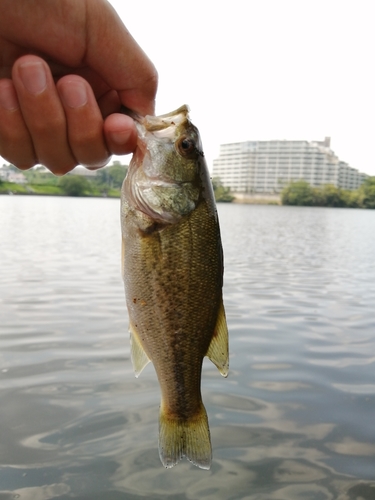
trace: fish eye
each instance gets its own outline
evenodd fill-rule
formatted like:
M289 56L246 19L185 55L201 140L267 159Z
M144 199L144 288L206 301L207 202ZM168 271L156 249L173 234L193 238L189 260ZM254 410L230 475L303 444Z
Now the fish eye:
M191 146L191 142L186 139L185 139L181 141L181 147L185 150L189 149Z
M181 155L186 156L187 156L196 151L196 146L194 141L184 136L180 138L177 144L177 148Z

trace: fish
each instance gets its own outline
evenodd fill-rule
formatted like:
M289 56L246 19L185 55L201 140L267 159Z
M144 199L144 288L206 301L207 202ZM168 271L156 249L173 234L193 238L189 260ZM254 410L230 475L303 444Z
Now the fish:
M229 366L228 332L223 300L223 254L218 216L212 187L198 129L190 122L188 106L184 105L174 111L160 116L130 114L134 118L138 134L137 145L121 190L122 269L129 320L132 364L137 378L149 361L153 363L161 390L161 399L159 419L159 454L162 464L167 468L173 467L184 457L201 469L210 469L212 452L208 419L201 395L201 379L203 358L207 356L217 367L222 376L227 377Z

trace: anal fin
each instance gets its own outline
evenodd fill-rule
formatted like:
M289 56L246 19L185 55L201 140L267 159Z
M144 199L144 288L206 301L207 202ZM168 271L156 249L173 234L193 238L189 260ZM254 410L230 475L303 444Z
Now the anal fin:
M217 321L212 339L206 355L216 365L222 376L227 377L229 368L229 355L228 336L228 332L223 301L221 300Z
M138 335L134 327L130 322L129 329L130 333L131 353L131 358L135 375L138 379L138 377L145 367L150 361L141 344Z

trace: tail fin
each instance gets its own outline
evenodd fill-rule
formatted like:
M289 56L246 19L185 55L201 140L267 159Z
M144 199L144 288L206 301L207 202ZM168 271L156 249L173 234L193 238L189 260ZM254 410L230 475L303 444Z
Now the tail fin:
M170 468L177 464L182 457L185 457L195 465L206 470L210 469L212 456L209 426L206 411L202 403L198 413L187 420L178 419L174 417L169 417L162 407L160 412L159 435L159 454L161 461L166 468Z

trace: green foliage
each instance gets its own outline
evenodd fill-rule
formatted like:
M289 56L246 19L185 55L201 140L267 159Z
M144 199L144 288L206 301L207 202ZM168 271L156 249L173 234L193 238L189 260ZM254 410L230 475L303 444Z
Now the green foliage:
M101 169L97 171L96 177L98 186L105 188L106 193L110 188L121 189L122 184L125 177L128 169L128 165L123 165L118 162L114 162L112 166Z
M84 176L78 175L68 174L60 179L58 183L59 186L66 195L71 196L83 196L91 191L91 187L90 183Z
M11 193L18 194L28 194L28 188L23 185L18 184L4 181L0 186L0 194L7 194Z
M299 181L292 182L282 190L281 196L282 204L285 205L309 206L313 206L315 203L315 199L316 195L313 188L304 180L297 180Z
M46 185L44 184L40 185L34 184L28 188L30 189L29 190L34 193L37 194L59 195L63 194L63 191L61 187L53 185Z
M359 191L359 199L362 207L367 208L375 209L375 177L368 177L360 187L358 191Z
M375 208L375 177L369 177L364 182L357 190L344 190L331 185L326 185L315 188L311 187L305 180L299 180L291 183L283 189L281 195L282 205L313 206L339 207L356 208Z
M232 202L234 198L230 193L230 188L228 187L224 187L221 182L222 181L218 178L212 178L212 183L214 191L215 199L218 202Z
M120 197L120 189L128 167L114 161L114 165L97 170L95 175L86 177L81 175L71 174L61 179L46 170L44 167L40 166L24 172L30 186L34 192L42 194L64 194L72 196L82 196L86 195L95 196L101 196ZM62 179L69 178L84 179L80 181L66 181Z
M119 197L122 184L127 172L128 166L120 164L120 162L116 162L111 166L98 170L95 175L89 176L70 174L61 178L54 175L44 167L40 165L29 170L23 172L27 181L27 185L21 188L16 184L12 183L10 184L6 183L1 186L0 193L6 193L9 191L28 194L46 194L55 195L84 196L88 195L101 197L103 196L114 197ZM8 170L20 171L12 165L6 165Z
M315 204L320 206L335 207L346 207L348 202L346 195L346 191L336 187L333 185L328 184L323 186L320 188L314 188L315 196Z
M43 167L40 166L23 172L29 184L33 185L35 184L40 186L44 185L57 186L59 183L59 178L54 175Z

